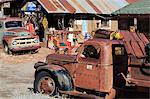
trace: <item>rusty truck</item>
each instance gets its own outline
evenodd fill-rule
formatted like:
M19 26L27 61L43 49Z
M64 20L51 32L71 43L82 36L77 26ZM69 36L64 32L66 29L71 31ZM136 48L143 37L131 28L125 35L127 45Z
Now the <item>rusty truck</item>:
M95 38L84 42L79 49L77 55L57 54L51 54L46 57L46 62L39 62L35 63L34 68L36 69L35 74L34 87L34 91L50 95L55 95L59 93L82 97L86 99L90 98L93 99L97 99L100 95L107 99L111 99L115 98L117 88L124 88L127 86L132 86L136 88L145 88L145 90L149 89L150 87L150 44L149 42L143 33L131 33L128 31L121 31L121 33L124 37L123 40L109 40L108 38L111 32L109 32L100 30L96 32L96 35L100 34L99 38Z
M31 33L25 28L23 24L23 20L17 17L8 17L4 18L0 18L0 47L2 47L5 53L8 54L13 54L13 52L22 51L29 51L36 52L40 47L39 37L36 35L32 33Z

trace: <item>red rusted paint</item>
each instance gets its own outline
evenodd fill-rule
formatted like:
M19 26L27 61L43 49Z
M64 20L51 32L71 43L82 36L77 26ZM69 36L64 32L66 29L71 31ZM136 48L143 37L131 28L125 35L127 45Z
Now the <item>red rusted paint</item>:
M109 93L111 98L114 97L115 93L117 93L113 89L113 87L119 87L115 84L120 81L124 83L122 78L117 76L122 72L126 75L127 70L129 70L130 78L131 79L127 78L128 79L133 83L138 86L149 87L150 83L149 76L147 76L141 72L142 65L147 67L150 66L149 64L145 64L145 60L144 47L145 46L142 40L138 36L138 34L131 34L130 32L126 31L121 31L124 36L124 40L113 40L98 38L93 39L85 41L83 45L81 47L79 53L76 55L78 56L68 55L52 54L47 57L47 61L49 62L48 69L53 70L59 70L64 68L68 71L71 76L72 77L74 86L77 87L81 88L85 90L88 89L93 91L104 92ZM83 57L83 51L86 45L93 45L99 52L99 59L86 57L87 58ZM116 55L114 51L116 51L116 46L121 46L124 44L127 51L129 55L127 57L127 54L121 55L123 54ZM62 90L63 93L82 96L82 95L75 91L67 91L63 92ZM108 35L110 34L108 33L104 33ZM57 66L52 66L55 64ZM130 60L130 62L127 61ZM45 67L40 67L43 68Z
M59 0L62 5L71 13L75 13L76 11L76 10L72 5L67 2L69 1L63 0Z
M40 81L40 85L39 86L42 93L49 95L53 93L55 89L55 84L53 80L49 77L45 77Z
M131 41L132 37L131 39L129 32L124 30L121 30L120 32L123 36L124 37L124 41L129 41L127 42Z
M99 99L99 97L95 96L95 95L83 93L75 90L71 91L62 91L60 90L59 92L64 94L80 97L78 98L89 99Z
M134 55L135 57L135 54L133 50L130 42L128 41L125 42L125 47L127 51L128 55Z
M150 81L140 80L131 78L130 81L138 86L146 87L150 87ZM148 79L149 79L149 78L148 77Z
M53 3L60 9L64 11L66 10L61 6L57 0L52 0Z
M23 27L14 27L8 28L5 26L4 25L4 29L1 29L4 33L9 32L9 33L13 33L15 35L4 35L2 39L4 42L5 40L5 43L9 46L9 50L11 51L15 51L30 50L38 50L36 49L40 48L39 42L38 41L39 37L34 34L29 32L26 28L22 26ZM1 18L0 20L1 22L18 21L22 22L22 19L15 17L9 18L11 17L7 17L5 18ZM17 34L20 33L25 33L30 34L25 36L17 35ZM16 41L17 43L16 45L12 45L13 41ZM30 45L24 44L28 41L25 41L28 39L29 40L28 43L29 44L30 42ZM37 41L37 42L33 44L33 40L36 39ZM19 41L21 40L23 41L20 41L24 43L22 44L21 45ZM31 40L32 38L32 42ZM18 39L18 42L17 41ZM20 46L17 46L18 45Z
M87 12L76 0L72 0L78 7L82 12L83 13L87 13Z
M140 58L145 57L142 52L140 48L137 43L138 42L133 42L135 41L131 42L131 45L134 52L137 57Z
M10 50L15 51L22 51L27 50L25 51L30 50L35 50L41 47L38 45L37 46L25 47L16 47Z
M104 0L100 0L109 10L110 11L111 11L115 8L110 7L112 6L106 4Z
M148 40L143 33L137 33L137 34L142 42L144 43L144 45L148 44L150 42Z
M102 13L90 0L86 0L89 5L98 13Z
M144 34L138 33L133 33L126 31L121 31L121 33L124 37L124 39L125 43L124 43L128 54L130 54L134 55L138 57L145 57L145 52L144 47L146 43L147 41L148 43L146 36L145 38Z
M56 11L57 9L51 2L50 0L40 0L41 3L45 6L48 11Z
M17 32L15 33L24 32L29 32L27 29L23 28L18 28L20 29L15 28L13 29L6 30L9 32Z
M13 20L17 21L21 21L23 20L17 17L7 17L5 18L0 18L0 21L13 21L11 20L15 21Z

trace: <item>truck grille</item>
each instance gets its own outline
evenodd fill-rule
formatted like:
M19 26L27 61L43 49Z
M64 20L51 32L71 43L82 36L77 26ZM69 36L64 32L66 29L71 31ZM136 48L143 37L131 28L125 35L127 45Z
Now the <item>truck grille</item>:
M15 39L13 42L17 43L14 45L19 46L28 46L33 45L39 42L35 42L35 38L18 38L20 39Z

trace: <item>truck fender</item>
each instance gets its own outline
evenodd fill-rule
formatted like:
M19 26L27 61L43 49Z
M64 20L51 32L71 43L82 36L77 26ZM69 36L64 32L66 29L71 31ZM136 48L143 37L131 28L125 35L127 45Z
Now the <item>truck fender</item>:
M44 71L48 72L54 79L55 83L56 83L59 90L65 91L69 91L74 90L74 87L72 78L69 73L66 69L58 65L52 65L52 64L50 65L46 63L42 62L37 62L39 63L35 63L34 68L36 69L35 73L35 77L36 79L36 75L41 72Z

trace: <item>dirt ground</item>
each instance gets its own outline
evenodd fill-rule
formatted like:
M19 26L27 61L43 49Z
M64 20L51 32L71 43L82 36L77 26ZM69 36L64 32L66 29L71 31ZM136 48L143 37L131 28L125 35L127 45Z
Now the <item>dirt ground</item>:
M19 55L7 55L4 53L3 52L1 48L0 51L0 87L0 99L48 99L48 97L44 96L41 95L40 97L36 95L32 94L32 98L28 88L33 88L34 74L34 63L40 61L44 61L46 56L51 53L53 53L53 51L47 48L40 48L39 52L35 54L25 53L27 54Z

